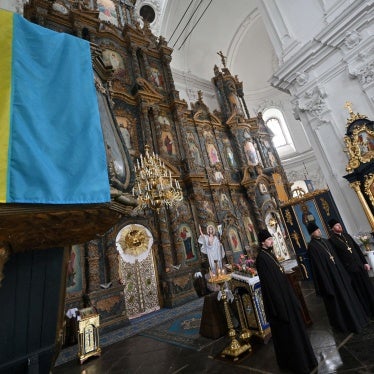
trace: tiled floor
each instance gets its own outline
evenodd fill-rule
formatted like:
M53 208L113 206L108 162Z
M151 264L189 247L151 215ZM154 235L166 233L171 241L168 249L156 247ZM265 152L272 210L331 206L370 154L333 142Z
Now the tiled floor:
M124 374L158 374L231 373L253 373L272 374L283 373L277 366L275 359L272 341L267 344L253 344L253 353L239 362L233 363L215 358L229 342L222 338L205 350L198 352L168 344L138 335L136 335L125 340L103 348L101 357L94 357L89 359L81 366L77 360L55 367L53 374L102 374L106 373L115 374L119 373ZM314 324L308 329L313 347L319 362L319 367L313 372L322 374L329 373L374 373L374 321L362 334L343 334L334 332L329 325L322 300L315 295L312 283L308 282L302 282L302 289Z

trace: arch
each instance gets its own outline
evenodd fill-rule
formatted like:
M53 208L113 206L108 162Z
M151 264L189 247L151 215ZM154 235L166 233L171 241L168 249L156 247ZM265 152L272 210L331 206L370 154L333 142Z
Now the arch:
M263 119L267 128L272 132L273 136L272 141L279 154L283 156L295 152L295 147L290 134L289 130L282 112L278 108L272 107L267 109L263 113Z

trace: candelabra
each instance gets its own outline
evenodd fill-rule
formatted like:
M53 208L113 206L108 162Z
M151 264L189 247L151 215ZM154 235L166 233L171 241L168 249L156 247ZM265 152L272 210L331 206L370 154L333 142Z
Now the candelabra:
M135 166L136 176L135 184L132 191L133 195L137 197L138 207L142 209L149 208L158 212L161 207L170 207L175 205L183 199L183 193L180 185L178 181L172 177L171 172L165 165L158 155L154 153L151 155L149 151L150 147L146 145L145 148L145 156L141 155Z
M209 279L210 283L218 284L220 287L222 297L221 298L223 302L228 329L228 333L230 340L230 344L222 351L220 355L224 358L228 355L234 361L238 360L240 356L246 352L250 352L252 348L249 343L242 343L236 338L236 334L231 317L229 309L225 285L226 282L230 281L232 275L219 272L217 270L217 274ZM249 338L247 335L244 337Z

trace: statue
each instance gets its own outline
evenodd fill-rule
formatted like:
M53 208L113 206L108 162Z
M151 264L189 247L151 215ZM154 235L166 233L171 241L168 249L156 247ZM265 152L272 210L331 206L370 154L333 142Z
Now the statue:
M225 254L223 247L219 239L215 233L217 233L213 225L207 225L207 234L203 233L200 225L199 224L200 235L198 239L198 243L202 244L201 248L201 252L207 255L208 257L210 267L213 272L216 272L216 262L219 269L222 269L222 259L224 258Z

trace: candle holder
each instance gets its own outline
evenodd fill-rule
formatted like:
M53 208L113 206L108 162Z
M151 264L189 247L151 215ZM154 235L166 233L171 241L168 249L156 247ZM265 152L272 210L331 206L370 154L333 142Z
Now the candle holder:
M236 337L236 333L232 321L228 305L227 296L224 285L225 285L225 282L230 281L232 275L228 274L218 274L212 277L208 282L219 285L222 296L222 300L224 304L225 315L227 323L228 329L228 335L230 339L230 344L225 348L223 350L220 355L224 358L229 355L234 361L238 360L239 356L247 351L251 351L251 347L249 343L241 344Z

